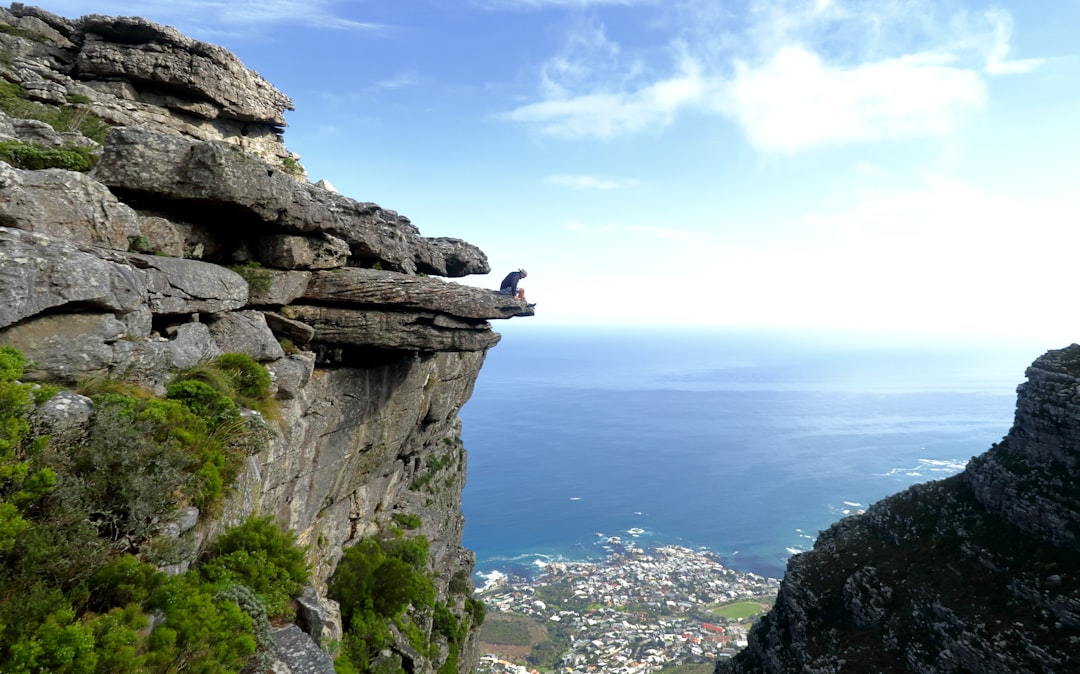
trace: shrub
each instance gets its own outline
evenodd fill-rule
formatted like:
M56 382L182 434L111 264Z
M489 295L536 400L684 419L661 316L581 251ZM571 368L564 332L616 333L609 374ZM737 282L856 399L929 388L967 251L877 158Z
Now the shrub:
M242 353L225 353L208 362L178 372L173 381L179 383L186 381L198 381L206 384L223 395L235 401L238 405L255 410L271 418L277 418L278 412L271 392L272 382L267 369L249 355Z
M16 168L34 170L56 168L87 173L96 163L97 157L93 149L72 145L66 145L59 148L16 141L1 141L0 146L0 159Z
M262 602L271 617L286 617L289 613L289 601L300 594L310 575L303 550L296 545L294 533L280 529L271 517L253 517L240 526L229 530L216 540L209 550L209 558L200 569L205 578L213 582L228 581L240 583L251 589Z
M148 606L163 613L164 621L148 636L147 667L152 671L228 672L241 670L256 652L257 644L254 634L252 617L224 592L225 587L202 582L198 575L189 573L167 579L152 595Z
M207 384L203 382L194 380L182 380L169 385L166 390L166 399L178 401L207 423L210 429L235 420L239 418L239 414L236 404L231 398Z
M99 144L103 144L110 125L86 107L78 105L68 105L57 107L27 100L27 93L20 85L9 82L0 82L0 110L12 117L43 121L59 132L76 131Z
M411 605L422 612L430 609L434 603L434 586L426 570L429 545L426 539L419 536L407 539L398 532L394 537L379 540L363 539L345 551L329 583L329 596L340 603L345 633L342 658L349 663L341 665L341 670L370 671L374 668L379 652L391 643L390 623L394 623L414 642L421 636L415 624L406 625L402 620L406 608ZM412 644L421 651L430 650L421 643Z
M393 522L402 528L411 530L419 528L422 524L422 520L420 516L412 513L394 513L390 516Z

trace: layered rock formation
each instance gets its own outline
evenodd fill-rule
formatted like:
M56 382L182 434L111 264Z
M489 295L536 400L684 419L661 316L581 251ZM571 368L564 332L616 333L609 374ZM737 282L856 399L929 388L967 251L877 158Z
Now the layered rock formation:
M865 514L845 518L820 535L813 550L791 558L775 606L750 633L750 646L732 660L717 665L717 674L903 673L1058 674L1080 671L1080 345L1040 356L1027 371L1027 382L1019 386L1015 422L1005 439L971 461L964 472L946 480L918 485L873 505Z
M88 376L123 378L159 390L174 372L224 352L245 352L265 364L272 375L282 413L269 448L251 457L219 519L190 514L176 529L198 546L253 513L270 514L297 532L314 568L313 588L301 603L304 626L316 640L340 635L332 604L321 599L343 546L386 528L394 515L420 516L420 533L429 539L439 598L463 612L462 582L471 587L472 554L462 548L460 500L466 461L457 413L469 396L487 350L499 341L488 321L533 313L522 301L442 279L490 271L484 253L461 240L423 237L407 217L308 183L281 139L289 99L227 52L141 19L88 16L72 21L18 3L0 12L0 50L10 56L0 63L0 79L19 85L30 100L46 105L74 105L112 124L91 174L56 169L22 170L0 162L0 344L16 346L31 362L28 378L71 383ZM0 141L97 147L93 140L37 122L0 115ZM426 673L440 666L399 642L407 670ZM67 393L52 411L59 417L82 404ZM305 650L292 630L281 638L288 652ZM458 664L466 673L475 660L470 641Z

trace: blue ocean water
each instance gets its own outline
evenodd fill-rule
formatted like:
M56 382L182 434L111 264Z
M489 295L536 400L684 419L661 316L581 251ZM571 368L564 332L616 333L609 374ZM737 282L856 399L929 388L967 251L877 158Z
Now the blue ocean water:
M472 397L460 413L469 465L462 506L466 517L464 545L477 553L477 574L504 573L528 574L539 561L601 559L611 550L606 538L617 535L642 547L676 544L710 549L733 568L779 578L791 553L811 548L815 535L834 521L914 483L950 476L1004 435L1012 424L1016 386L1024 380L1024 369L1044 350L1019 347L876 345L824 336L662 330L514 328L490 351Z

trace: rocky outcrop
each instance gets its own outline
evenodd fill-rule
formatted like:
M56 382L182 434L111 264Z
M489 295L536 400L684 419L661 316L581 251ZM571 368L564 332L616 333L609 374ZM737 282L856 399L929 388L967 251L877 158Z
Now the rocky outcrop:
M71 384L88 377L122 378L161 392L173 373L225 352L246 352L269 369L280 411L265 449L250 457L219 517L188 511L182 521L162 525L191 544L191 557L176 564L182 570L216 534L254 514L272 514L307 546L314 579L297 612L306 637L289 628L274 632L281 658L293 658L292 671L331 671L311 643L329 644L341 638L340 613L325 597L326 583L346 545L388 529L395 515L408 515L429 542L438 598L464 617L474 558L461 547L461 496L467 463L457 413L469 397L487 351L500 340L488 321L533 315L525 302L445 279L490 271L484 252L457 238L426 238L405 216L310 183L291 166L281 135L290 100L224 50L140 19L88 16L72 21L17 3L0 13L9 30L0 32L0 78L18 85L39 105L79 105L114 125L98 150L99 162L89 174L57 169L27 170L0 163L0 345L15 346L27 356L26 378ZM48 146L97 146L92 139L0 114L0 138ZM90 408L89 400L68 392L51 402L41 416L57 439L77 436ZM441 660L414 652L403 636L394 647L416 673L440 668ZM457 659L459 672L472 671L474 633Z
M5 78L23 86L34 100L61 106L76 97L87 100L86 109L115 125L151 128L202 140L224 140L269 159L273 164L295 165L295 156L286 150L282 138L284 111L293 109L290 99L257 74L244 66L236 56L221 47L193 40L170 28L157 25L141 18L92 15L72 20L14 2L8 10L0 9L0 21L17 30L0 35L0 47L12 56L12 65L5 68Z
M929 673L1044 674L1080 671L1080 378L1080 346L1076 345L1040 356L1027 371L1027 382L1019 386L1015 422L1007 436L984 454L972 459L964 472L946 480L918 485L873 505L865 514L845 518L820 535L813 550L791 558L774 608L751 630L749 647L732 660L718 664L717 673Z

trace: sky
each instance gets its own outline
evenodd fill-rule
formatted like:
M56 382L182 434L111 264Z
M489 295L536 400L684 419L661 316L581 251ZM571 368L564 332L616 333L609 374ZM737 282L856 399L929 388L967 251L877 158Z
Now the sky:
M1080 0L350 0L50 0L32 3L62 16L136 14L229 49L294 101L284 139L315 181L325 179L344 195L409 216L424 235L464 238L487 252L493 272L460 281L495 289L506 272L525 267L527 299L538 304L534 324L661 325L863 333L927 339L1016 340L1054 349L1080 339L1080 264L1080 42Z

